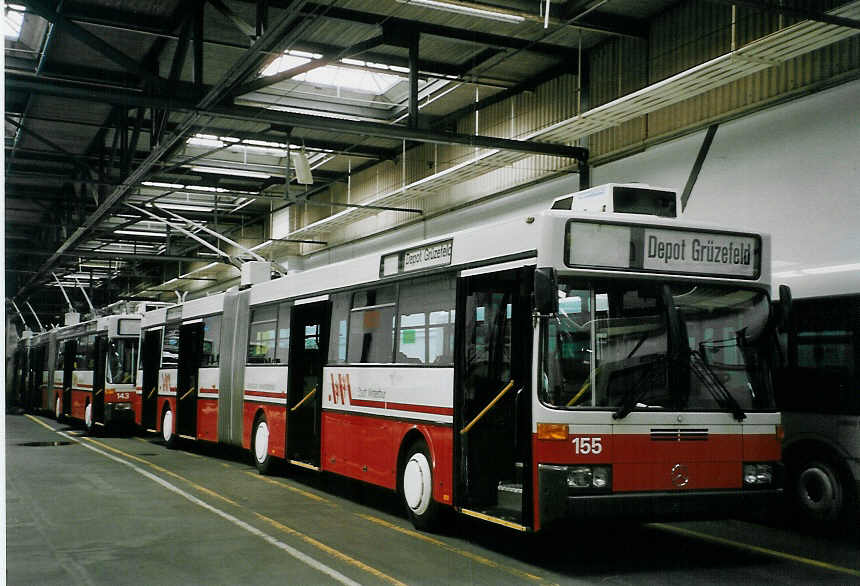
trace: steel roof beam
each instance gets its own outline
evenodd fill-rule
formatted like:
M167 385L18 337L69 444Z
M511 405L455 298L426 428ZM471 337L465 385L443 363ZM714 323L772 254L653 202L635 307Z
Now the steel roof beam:
M202 99L195 103L173 135L154 148L150 154L125 180L134 186L144 179L159 160L175 146L197 122L202 114L214 104L223 100L236 85L243 82L250 74L258 68L266 53L276 47L288 45L301 31L301 27L292 27L299 18L298 14L306 4L305 0L297 0L264 35L257 40L227 71L218 84L211 88ZM109 194L101 204L40 268L38 272L18 291L16 296L21 296L27 293L37 282L56 262L62 253L70 250L80 242L86 233L103 220L110 210L122 200L131 186L122 185Z
M781 1L779 3L766 0L708 0L709 2L727 5L736 5L768 12L773 12L789 16L851 28L860 30L860 21L853 19L832 15L819 11L793 7L783 5Z
M134 60L99 37L74 23L65 16L56 12L51 5L43 0L26 0L26 4L37 14L54 25L112 62L133 73L142 79L153 82L161 81L159 77L142 67L140 63Z
M219 117L332 132L372 136L396 140L405 140L443 144L461 144L484 148L494 148L554 156L570 157L578 160L587 155L582 148L558 144L508 139L478 135L466 135L419 129L413 129L381 123L345 120L325 117L274 111L246 106L225 106L211 105L198 108L185 100L175 100L168 97L145 96L132 91L104 90L100 92L90 88L74 87L70 84L59 84L33 77L27 78L18 74L7 74L6 83L7 89L26 89L52 95L59 95L84 100L103 100L112 102L164 108L193 114L196 118L205 114L213 114Z

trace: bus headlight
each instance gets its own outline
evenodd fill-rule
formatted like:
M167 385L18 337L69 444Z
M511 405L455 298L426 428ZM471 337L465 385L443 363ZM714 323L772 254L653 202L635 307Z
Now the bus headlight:
M758 487L769 486L773 484L773 478L774 474L773 465L769 463L747 463L743 465L743 481L745 486Z
M606 490L610 488L611 484L611 474L609 466L572 466L567 468L567 484L568 488L574 491L585 490Z

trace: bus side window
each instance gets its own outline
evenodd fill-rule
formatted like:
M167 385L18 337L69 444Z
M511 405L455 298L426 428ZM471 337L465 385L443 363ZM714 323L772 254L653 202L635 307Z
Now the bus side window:
M347 352L347 362L352 363L392 363L395 310L394 287L381 287L353 293L353 305L350 316Z
M395 362L409 364L453 365L453 336L456 281L449 276L416 279L401 285L399 296L399 325L397 338L398 350Z
M332 295L332 306L328 364L342 364L346 362L347 350L347 327L350 311L350 306L352 295L351 293L340 293Z

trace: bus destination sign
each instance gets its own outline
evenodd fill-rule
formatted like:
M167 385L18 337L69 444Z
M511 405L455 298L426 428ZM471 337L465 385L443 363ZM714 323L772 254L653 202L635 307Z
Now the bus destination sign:
M423 270L437 267L450 265L452 260L453 238L445 241L408 249L383 256L380 262L380 277L384 277L399 274Z
M760 273L761 241L757 235L701 230L690 230L621 224L603 224L573 221L568 223L566 261L569 266L606 268L751 279L757 279Z

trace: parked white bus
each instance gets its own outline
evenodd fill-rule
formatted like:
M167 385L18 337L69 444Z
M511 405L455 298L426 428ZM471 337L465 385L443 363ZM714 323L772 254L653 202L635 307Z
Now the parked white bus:
M665 518L719 517L759 507L781 492L780 418L773 401L769 361L775 353L769 310L770 250L768 236L684 223L677 219L678 199L674 192L640 185L609 185L562 197L541 214L488 225L247 286L143 315L138 422L174 444L178 436L245 447L263 472L275 457L305 468L344 475L398 491L415 526L430 527L443 507L525 532L576 517Z

